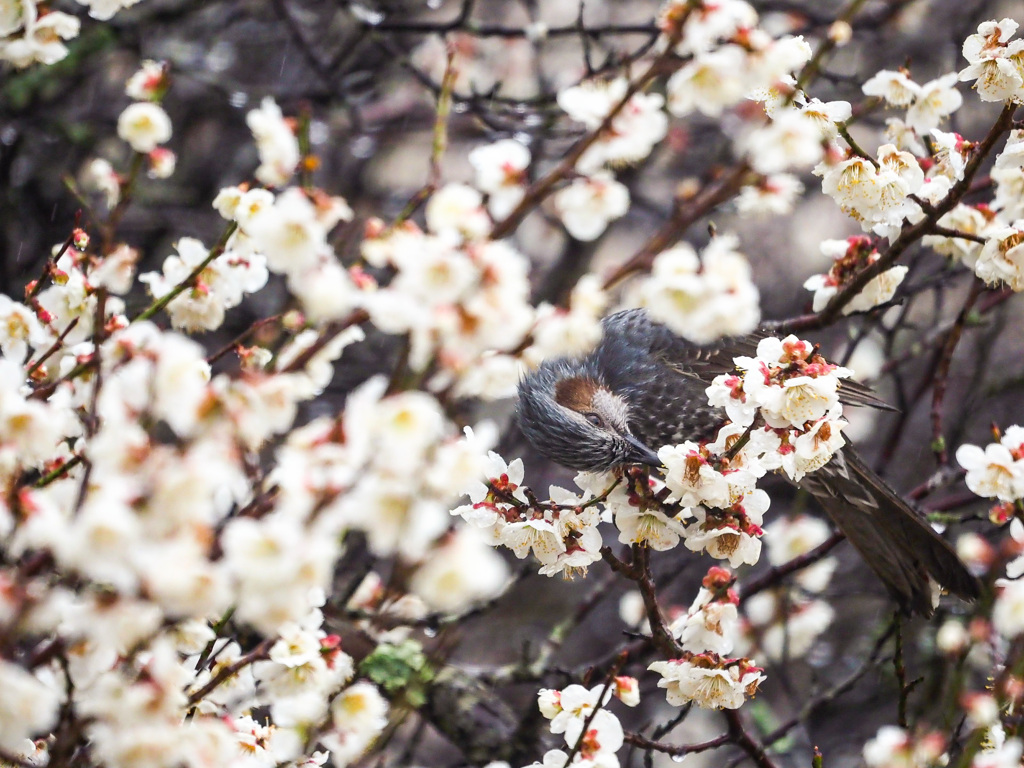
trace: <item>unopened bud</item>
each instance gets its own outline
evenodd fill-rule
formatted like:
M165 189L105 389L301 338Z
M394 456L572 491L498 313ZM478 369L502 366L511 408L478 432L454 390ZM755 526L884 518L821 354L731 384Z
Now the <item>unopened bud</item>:
M837 20L829 27L828 34L828 39L838 47L844 46L851 40L853 32L851 25L847 22L843 20Z
M90 241L89 235L81 228L75 228L73 232L72 241L75 248L79 250L83 250L87 249Z

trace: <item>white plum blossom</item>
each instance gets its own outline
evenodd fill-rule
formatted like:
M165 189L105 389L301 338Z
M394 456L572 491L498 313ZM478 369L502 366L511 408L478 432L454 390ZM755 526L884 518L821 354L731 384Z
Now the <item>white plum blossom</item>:
M431 610L452 614L467 609L476 602L488 599L498 594L506 584L509 573L504 560L471 527L461 527L451 534L429 553L425 562L418 567L410 579L409 586L412 592L422 598Z
M974 81L973 87L982 101L1021 100L1024 96L1024 75L1020 63L1024 54L1024 40L1012 39L1018 28L1018 22L1008 17L998 21L987 21L980 24L976 34L969 36L964 42L962 52L970 65L959 72L959 80L965 82Z
M638 162L649 155L654 145L663 139L667 132L668 120L662 109L665 101L661 95L638 92L632 95L611 120L610 124L586 150L577 163L577 168L583 173L594 173L606 165L616 166ZM595 131L601 127L610 112L626 98L629 82L621 77L607 82L589 81L564 89L558 93L557 100L560 107L573 119L584 124L588 130Z
M774 566L780 566L811 551L826 541L831 535L830 527L825 521L819 518L801 514L790 518L778 518L764 528L764 541L767 546L768 561ZM822 559L797 573L794 578L801 588L808 592L819 593L825 590L837 565L835 558L829 557Z
M804 289L814 291L812 309L816 312L823 310L843 286L844 282L855 277L857 272L869 266L879 259L880 255L872 246L869 239L861 237L852 237L845 240L825 240L821 245L822 254L833 258L834 262L828 273L813 275L804 282ZM867 311L890 300L908 272L908 266L898 265L883 271L874 277L851 299L843 307L842 314Z
M960 108L963 100L961 95L955 88L957 77L956 73L950 73L926 83L920 87L920 91L907 112L907 124L922 135L938 127L941 121Z
M48 343L49 337L36 315L25 305L14 301L7 296L0 294L0 349L5 357L20 363L25 361L29 353L29 347L39 350L42 345Z
M738 597L729 586L733 576L723 568L713 567L703 581L703 586L686 614L675 620L670 626L671 631L679 639L684 650L696 653L707 651L725 655L732 651L739 630Z
M263 184L273 187L281 187L288 183L295 171L301 158L298 142L294 132L284 118L280 108L272 97L264 98L259 108L249 112L246 117L246 122L256 141L260 160L260 164L255 173L256 178Z
M525 192L526 175L531 159L531 154L528 148L515 139L504 139L491 144L478 147L469 153L468 158L476 173L475 180L476 185L480 190L488 195L487 209L496 220L502 219L510 213L521 201Z
M787 107L775 111L768 125L751 131L740 141L740 145L753 168L761 174L771 174L810 167L820 160L824 153L822 128L832 124L821 116L807 113L795 107Z
M863 84L862 90L866 95L879 97L885 100L890 106L901 107L910 107L922 92L921 86L916 83L903 71L881 70Z
M482 196L478 190L463 184L453 183L446 185L431 196L426 206L426 221L429 231L458 242L464 240L476 240L486 237L491 227L490 219L484 210Z
M650 279L640 286L638 302L650 310L653 317L684 337L698 344L707 343L723 336L741 335L754 329L760 319L759 292L753 283L749 263L737 249L738 241L733 235L719 235L706 248L700 258L689 244L681 243L661 253L655 258Z
M629 208L630 199L628 189L606 172L599 172L589 177L578 178L554 195L554 205L559 217L571 236L577 240L590 241L597 239L605 230L610 222L625 215Z
M750 88L744 75L746 54L739 45L726 45L713 51L699 54L671 76L666 85L668 99L667 108L672 115L682 118L696 110L709 117L719 117L724 110L737 104L743 100Z
M986 232L988 239L981 249L973 266L975 274L988 285L997 285L1003 282L1016 292L1024 291L1024 221L1020 221L1011 226L993 228Z
M772 663L785 663L788 659L802 658L810 651L817 639L832 623L835 611L828 602L818 599L805 599L795 595L787 595L784 600L776 592L766 591L751 596L744 603L746 640L751 643L751 647Z
M102 20L108 20L114 16L120 10L134 6L142 0L75 0L79 3L88 7L90 16L95 19Z
M208 262L189 285L170 301L167 308L175 327L190 330L218 328L223 321L226 310L238 305L245 294L257 291L265 285L268 275L263 257L258 254L244 255L231 251L225 251ZM160 299L174 291L178 286L185 284L191 274L208 260L211 252L201 241L193 238L182 238L176 245L177 254L166 258L161 273L152 272L140 275L140 281L148 284L154 298Z
M762 532L760 524L769 505L769 497L764 491L757 489L743 497L726 510L712 510L699 506L693 508L694 522L686 528L684 544L693 552L704 552L717 559L728 560L730 566L734 568L744 564L755 564L760 557Z
M1022 450L1021 427L1009 427L999 443L991 443L984 448L970 444L961 445L956 452L956 460L967 472L965 480L969 489L979 496L1011 502L1024 497L1024 454Z
M4 27L0 41L0 61L9 61L17 68L25 68L36 62L46 65L53 64L65 58L69 51L62 41L77 37L80 30L80 20L74 16L58 11L51 11L41 14L34 0L16 0L6 4L0 12L4 14ZM15 15L10 18L12 7Z
M46 685L38 678L12 662L0 659L0 690L4 691L0 699L0 749L12 753L20 751L26 739L45 732L55 724L60 700L58 690Z
M117 126L118 136L129 144L135 152L149 153L171 138L172 126L170 119L162 107L151 102L137 102L126 108L119 116Z
M653 662L647 669L663 676L657 686L666 689L666 698L669 704L679 707L691 702L704 709L738 709L749 696L753 696L758 686L765 678L761 670L746 659L721 660L716 654L707 653L674 660Z
M627 502L618 506L614 514L614 521L619 533L618 541L625 544L634 544L645 543L654 551L664 551L676 547L685 530L679 516L670 517L660 509L634 506Z
M743 0L729 0L694 7L678 0L671 0L662 7L659 21L662 29L669 25L674 14L680 13L685 9L692 12L686 18L685 32L676 48L676 52L682 55L706 51L713 48L720 42L731 38L741 30L755 27L758 22L758 15L752 6Z
M797 177L787 173L776 173L764 177L758 184L744 186L736 199L736 207L741 214L764 215L781 215L791 213L797 200L804 191L804 186Z

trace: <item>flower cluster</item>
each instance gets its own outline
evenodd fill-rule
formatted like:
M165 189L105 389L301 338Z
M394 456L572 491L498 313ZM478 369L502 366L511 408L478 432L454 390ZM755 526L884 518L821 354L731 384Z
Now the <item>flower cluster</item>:
M702 581L702 586L689 610L674 621L670 627L673 634L680 642L684 650L693 653L708 651L725 656L732 652L739 631L738 596L732 586L734 579L729 570L713 565Z
M1024 206L1021 202L1024 191L1024 131L1016 130L1011 132L1003 151L997 156L991 175L996 185L996 192L991 205L970 206L960 203L939 220L940 225L971 235L984 241L937 235L926 237L924 242L940 253L959 259L988 285L1006 284L1014 291L1024 290L1024 217Z
M747 659L725 659L712 652L696 654L685 652L681 658L651 663L648 669L663 675L657 686L665 689L668 703L679 707L692 702L705 709L738 709L747 698L755 694L758 686L765 678L762 669L755 666Z
M821 243L822 254L833 259L833 263L827 273L814 275L804 282L804 288L814 291L812 311L818 312L823 309L842 288L861 271L878 260L880 256L871 239L865 236L852 236L844 240L826 240ZM858 294L843 306L843 314L867 311L890 300L908 272L907 266L898 265L883 271L871 279Z
M477 380L463 389L464 394L497 397L507 396L518 380L518 367L510 353L518 347L534 322L534 311L529 303L528 262L508 242L482 239L491 226L479 192L469 187L449 185L432 198L438 205L427 210L428 233L409 221L390 229L378 220L370 220L361 253L371 267L395 269L395 275L386 286L366 293L361 300L376 326L387 333L409 334L409 365L416 371L426 370L433 361L440 366L429 385L440 390L466 375Z
M80 30L80 20L66 13L40 8L40 0L15 0L4 4L0 11L0 61L6 61L21 69L34 63L51 64L58 62L67 56L68 50L62 41L77 37Z
M738 357L735 362L741 374L724 374L716 378L707 391L710 404L724 408L735 429L750 430L749 440L737 454L749 472L756 476L770 470L780 469L795 481L826 464L845 442L841 432L845 425L839 395L841 380L853 374L850 370L827 362L809 342L789 336L784 339L769 337L759 341L755 357Z
M974 87L982 101L1001 101L1012 100L1018 102L1024 100L1024 39L1011 39L1016 34L1019 24L1013 19L1005 18L1000 21L987 21L980 24L976 33L965 40L962 52L969 65L959 73L959 80L966 82L974 81Z
M699 344L711 342L723 336L745 334L755 329L760 319L759 293L753 282L749 262L737 249L738 241L735 236L723 235L714 238L699 256L689 244L681 243L657 255L653 264L651 277L640 286L635 302L650 309L652 316L683 337Z
M855 154L835 164L823 163L814 170L822 179L822 190L834 199L843 211L861 223L864 229L888 237L894 237L906 219L913 214L919 213L920 209L911 196L920 193L926 179L917 158L909 152L898 149L895 145L887 144L878 148L877 159Z
M593 502L589 489L581 497L554 485L550 489L550 501L537 504L528 497L523 486L524 470L520 458L507 465L498 454L491 452L487 484L476 482L469 487L470 503L453 509L450 514L460 516L472 526L485 530L493 544L507 546L521 559L532 552L542 565L540 573L545 575L585 573L589 565L601 559L602 536L598 528L602 515Z
M588 689L580 685L571 685L562 690L542 689L538 694L538 705L543 716L550 721L550 731L554 734L563 734L569 753L562 750L550 750L543 759L527 768L547 768L551 765L611 768L618 768L619 763L616 753L622 746L624 739L623 729L617 717L606 708L613 695L627 706L633 707L639 703L639 692L636 679L619 675L607 684ZM570 752L574 757L568 763Z
M990 443L984 448L971 444L961 445L956 452L956 459L966 472L966 484L971 491L982 497L997 499L1002 502L1015 502L1024 498L1024 428L1013 424L997 437L997 442Z
M741 0L696 5L673 0L662 9L660 26L667 39L675 41L675 51L688 60L667 82L668 108L673 115L684 116L696 111L710 117L717 117L726 109L736 105L754 91L770 88L805 64L811 56L811 49L802 37L785 36L777 39L758 27L758 15L751 5Z
M161 146L170 140L172 133L172 122L160 103L169 85L166 64L152 61L144 61L140 70L129 79L126 85L126 94L137 101L124 110L118 118L117 129L118 135L136 152L147 156L149 164L149 174L151 178L167 178L173 173L176 162L173 152Z

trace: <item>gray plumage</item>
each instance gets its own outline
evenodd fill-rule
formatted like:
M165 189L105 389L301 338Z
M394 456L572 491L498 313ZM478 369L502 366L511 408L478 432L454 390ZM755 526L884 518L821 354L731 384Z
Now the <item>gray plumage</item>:
M603 339L593 352L583 358L561 358L545 361L519 385L519 423L527 439L545 457L576 470L603 471L628 463L660 464L654 451L663 445L711 439L724 420L722 411L707 404L705 390L715 376L732 369L735 355L754 355L759 336L737 338L702 347L686 341L664 326L651 320L643 309L619 312L603 320ZM806 476L800 483L822 506L906 612L933 613L929 577L966 600L978 597L978 584L945 541L848 447L840 450L826 466ZM869 389L844 380L839 395L844 403L885 407Z

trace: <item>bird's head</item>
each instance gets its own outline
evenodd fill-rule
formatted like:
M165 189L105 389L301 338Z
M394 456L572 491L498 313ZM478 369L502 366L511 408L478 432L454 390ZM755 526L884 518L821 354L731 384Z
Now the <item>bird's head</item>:
M563 358L545 362L520 382L518 413L519 423L527 439L546 458L573 469L587 471L605 471L622 464L639 463L660 466L661 462L654 451L631 435L628 425L629 415L628 403L604 385L598 375L583 362Z

